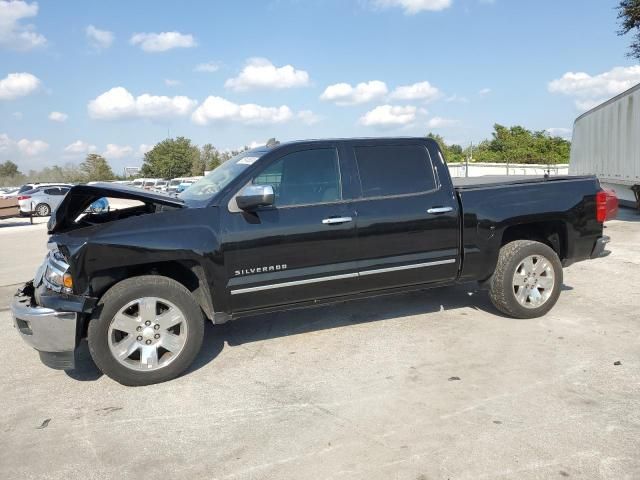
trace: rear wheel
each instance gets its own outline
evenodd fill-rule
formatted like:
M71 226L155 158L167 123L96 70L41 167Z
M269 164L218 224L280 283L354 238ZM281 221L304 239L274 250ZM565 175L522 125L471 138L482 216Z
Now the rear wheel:
M39 203L35 208L36 215L41 217L48 216L49 216L51 212L50 206L48 204L44 203Z
M158 383L172 379L181 374L194 360L201 346L204 332L204 321L200 308L189 291L181 284L166 277L149 275L126 279L112 287L102 298L96 310L100 315L90 321L88 332L89 349L96 364L105 374L124 385L137 386Z
M539 242L527 240L518 240L509 243L501 248L496 269L490 283L490 297L496 308L510 316L517 318L533 318L545 315L555 304L559 298L563 277L562 265L556 253L548 246Z

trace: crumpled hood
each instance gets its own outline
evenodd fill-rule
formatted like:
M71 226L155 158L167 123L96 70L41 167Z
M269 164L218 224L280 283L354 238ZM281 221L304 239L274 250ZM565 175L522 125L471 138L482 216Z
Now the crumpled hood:
M60 231L74 222L76 218L98 199L104 197L138 200L147 204L163 205L178 208L186 207L183 200L163 194L148 191L133 187L118 184L106 183L97 183L93 184L83 184L72 187L56 210L52 214L47 224L48 232L53 233Z

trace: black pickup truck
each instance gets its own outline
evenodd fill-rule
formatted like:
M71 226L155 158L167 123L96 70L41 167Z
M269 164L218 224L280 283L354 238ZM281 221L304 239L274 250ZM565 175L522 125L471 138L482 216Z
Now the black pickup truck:
M73 369L75 348L86 335L93 361L107 375L125 385L142 385L165 381L182 373L193 361L201 346L206 319L216 324L247 315L361 297L475 281L486 287L496 309L517 319L543 316L558 301L565 265L604 255L608 238L603 235L603 221L615 214L618 200L600 187L596 177L557 177L482 181L454 186L438 143L424 138L305 140L247 151L230 160L187 189L179 198L112 184L79 185L72 188L49 221L49 253L33 279L16 294L11 308L19 334L40 353L41 360L52 368ZM87 213L86 207L100 197L129 201L130 206L101 213Z

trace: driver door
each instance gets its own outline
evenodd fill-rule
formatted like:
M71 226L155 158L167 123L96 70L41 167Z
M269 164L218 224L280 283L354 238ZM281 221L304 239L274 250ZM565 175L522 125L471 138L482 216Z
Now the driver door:
M223 217L224 228L223 247L231 304L234 311L251 310L342 295L354 291L357 285L355 216L350 199L345 201L342 186L342 168L338 146L324 143L322 147L306 147L294 146L283 150L282 154L268 163L251 181L255 184L272 185L276 200L273 206L258 208L255 212L231 211Z

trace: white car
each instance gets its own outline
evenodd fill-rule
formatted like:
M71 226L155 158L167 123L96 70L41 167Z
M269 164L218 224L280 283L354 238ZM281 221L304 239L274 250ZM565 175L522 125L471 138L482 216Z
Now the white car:
M37 186L36 188L23 192L18 195L18 201L21 213L28 214L33 211L38 216L49 216L58 206L63 201L64 197L71 187L69 186Z
M167 190L168 184L169 182L165 180L157 180L153 189L154 190L160 192L166 192Z

